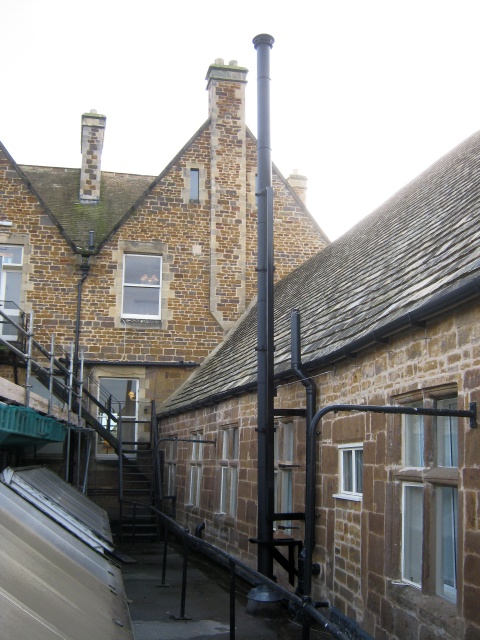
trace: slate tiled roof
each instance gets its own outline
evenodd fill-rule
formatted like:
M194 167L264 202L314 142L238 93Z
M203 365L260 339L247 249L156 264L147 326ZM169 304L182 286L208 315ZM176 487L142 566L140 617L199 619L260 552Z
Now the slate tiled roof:
M278 283L275 288L275 359L277 376L287 375L290 365L290 315L293 308L301 311L303 365L305 369L335 361L388 336L415 321L426 319L435 312L480 292L480 131L450 152L347 233ZM237 324L226 339L160 409L160 415L185 410L256 387L256 309L254 305Z
M20 168L56 218L75 247L87 248L89 239L89 231L93 229L95 245L99 246L127 212L139 199L156 178L149 176L102 172L100 199L99 204L84 204L79 202L80 169L20 165Z

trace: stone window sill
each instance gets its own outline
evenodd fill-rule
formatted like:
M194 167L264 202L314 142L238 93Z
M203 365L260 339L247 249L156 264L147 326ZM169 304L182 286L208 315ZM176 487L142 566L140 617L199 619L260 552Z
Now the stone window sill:
M363 495L347 494L333 494L333 497L337 499L352 501L357 502L361 502L363 498Z

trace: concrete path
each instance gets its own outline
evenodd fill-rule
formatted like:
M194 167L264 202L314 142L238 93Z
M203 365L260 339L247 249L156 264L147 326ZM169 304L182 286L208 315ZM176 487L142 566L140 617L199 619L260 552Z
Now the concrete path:
M162 544L137 545L139 546L121 549L137 562L124 565L122 571L135 636L135 640L228 640L230 636L228 576L221 570L208 564L197 557L189 556L184 619L180 619L181 607L181 592L183 560L177 551L169 547L167 558L166 585L162 587ZM302 634L301 626L289 620L285 613L280 619L271 620L249 615L245 612L249 587L237 579L235 640L301 640ZM311 631L311 640L332 639L328 633Z

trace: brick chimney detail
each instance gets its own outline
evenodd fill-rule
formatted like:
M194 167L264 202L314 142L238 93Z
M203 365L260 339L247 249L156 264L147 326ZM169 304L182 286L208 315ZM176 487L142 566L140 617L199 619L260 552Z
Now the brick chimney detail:
M106 116L99 114L94 110L89 111L91 112L82 114L81 139L81 143L82 163L81 168L79 194L80 202L95 204L99 202L100 196L101 172L101 159L106 121Z
M206 78L209 95L209 115L211 123L211 185L210 306L210 311L226 332L244 310L246 305L246 197L247 174L245 108L245 93L247 69L239 66L235 60L226 65L222 59L218 59L209 67Z
M297 169L293 169L293 174L291 174L287 180L289 184L303 203L306 206L306 199L307 185L308 179L304 176L299 174Z

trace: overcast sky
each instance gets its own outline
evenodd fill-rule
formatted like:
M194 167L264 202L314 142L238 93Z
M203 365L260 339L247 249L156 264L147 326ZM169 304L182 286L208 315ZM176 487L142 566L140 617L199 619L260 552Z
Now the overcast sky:
M247 124L256 134L256 53L251 40L259 33L270 33L276 40L271 52L271 128L273 161L286 178L295 169L309 178L307 205L328 236L334 240L449 150L480 128L479 38L480 4L479 0L241 0L184 0L175 3L158 0L98 0L91 2L72 0L0 0L1 62L0 139L19 164L80 167L80 114L93 108L108 117L102 165L103 170L157 175L205 121L209 111L205 75L214 59L234 60L249 69L247 91Z

